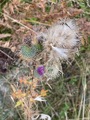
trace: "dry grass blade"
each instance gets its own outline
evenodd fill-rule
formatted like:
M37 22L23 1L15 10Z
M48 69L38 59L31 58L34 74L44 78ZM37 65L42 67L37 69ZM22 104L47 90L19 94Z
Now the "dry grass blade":
M1 50L0 51L0 52L4 54L6 56L12 60L14 59L12 58L7 54Z
M18 119L23 120L84 120L90 120L90 64L89 60L90 56L90 45L87 44L90 43L90 32L89 28L90 24L89 17L90 12L88 8L89 8L90 4L89 0L76 1L76 0L41 0L4 0L6 2L1 9L0 15L1 13L0 28L1 30L0 35L0 51L1 57L0 55L1 60L0 67L2 67L2 62L7 70L6 74L0 74L0 101L6 105L2 107L2 118L0 114L0 119L7 120L6 116L8 108L7 109L8 103L6 96L4 102L3 98L1 101L1 96L5 96L7 94L11 99L13 103L13 106L10 110L10 114L8 114L8 119L9 120L13 119L18 120ZM11 118L11 109L18 110L17 111L17 115L14 111L13 115L14 117ZM6 83L11 87L8 95L6 91L7 89ZM1 103L0 105L0 112L1 114ZM1 95L2 90L4 94ZM8 48L5 51L3 49ZM81 43L83 45L81 48ZM10 53L8 50L9 47ZM2 80L4 84L2 84Z
M14 22L18 24L31 31L35 34L38 34L36 32L22 23L15 19L4 13L2 14Z
M0 39L6 38L11 36L11 34L0 34Z

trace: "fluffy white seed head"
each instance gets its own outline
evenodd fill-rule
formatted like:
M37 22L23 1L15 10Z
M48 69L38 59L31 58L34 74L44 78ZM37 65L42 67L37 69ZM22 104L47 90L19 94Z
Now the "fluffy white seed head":
M63 20L59 22L58 23L53 25L53 26L49 28L47 33L46 40L44 43L44 46L47 51L51 54L53 51L53 55L54 54L61 59L66 59L66 60L72 56L72 54L75 55L73 54L77 52L75 48L78 48L80 45L79 33L78 27L76 25L74 20L69 19L64 21ZM51 49L48 49L48 47L51 47Z
M59 66L61 66L61 62L66 60L67 62L70 57L72 59L77 52L78 54L78 49L80 45L80 38L78 26L76 24L74 20L70 19L67 19L59 21L58 22L50 27L47 31L47 32L42 34L41 37L43 34L43 43L45 54L46 52L48 56L47 69L48 67L55 68L57 66L58 69L57 70L51 69L53 70L50 74L51 74L50 77L54 75L56 77L58 75L58 71L62 71L62 68ZM40 39L40 35L38 38ZM49 74L47 75L49 76Z

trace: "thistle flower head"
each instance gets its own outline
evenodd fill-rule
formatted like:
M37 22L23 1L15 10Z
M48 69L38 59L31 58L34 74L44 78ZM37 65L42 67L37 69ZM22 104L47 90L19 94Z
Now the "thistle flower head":
M43 76L45 71L44 66L39 66L37 69L37 73L41 76Z

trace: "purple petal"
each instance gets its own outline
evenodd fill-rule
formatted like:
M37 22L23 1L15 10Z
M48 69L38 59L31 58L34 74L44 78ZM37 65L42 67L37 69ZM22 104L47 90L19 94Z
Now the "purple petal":
M40 76L44 75L45 70L44 66L41 66L37 68L37 72Z

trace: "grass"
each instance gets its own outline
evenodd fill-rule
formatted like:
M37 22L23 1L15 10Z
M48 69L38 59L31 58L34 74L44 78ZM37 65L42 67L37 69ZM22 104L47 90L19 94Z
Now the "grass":
M47 102L48 101L50 105L48 105L44 108L43 109L46 114L48 114L53 115L53 119L51 120L72 120L70 119L75 120L73 119L78 120L83 120L87 119L88 120L90 119L89 112L87 114L87 109L89 109L89 105L90 103L85 102L90 98L88 98L87 93L88 92L87 85L87 77L89 74L86 70L87 66L85 66L85 62L83 58L84 63L82 64L81 66L78 62L77 64L79 65L78 68L79 69L78 72L76 68L77 75L75 76L71 76L64 78L59 79L61 78L59 78L51 83L50 85L52 86L52 90L50 90L50 94L49 94L48 98ZM75 68L76 64L74 67ZM82 66L82 65L83 65L83 69ZM66 72L65 74L67 74ZM72 75L71 73L70 75ZM81 73L78 73L79 72ZM78 75L79 74L81 75Z
M52 120L90 120L90 109L89 111L90 105L90 88L89 84L90 74L90 64L89 60L90 58L90 54L89 49L90 51L90 44L89 46L90 41L90 37L88 37L88 44L81 47L80 52L80 56L76 56L75 61L72 62L72 65L64 63L62 64L63 68L64 74L53 80L46 82L41 81L42 86L41 86L37 89L35 89L34 94L36 94L36 91L39 95L41 89L45 88L48 92L46 98L47 102L46 103L40 102L41 103L37 102L33 106L26 100L28 99L26 95L26 99L23 99L22 103L24 103L25 107L21 106L21 105L16 108L15 109L16 102L17 104L18 99L13 100L12 104L13 104L9 110L7 107L7 103L5 103L6 100L2 97L2 92L0 87L0 95L4 102L1 103L2 104L0 108L0 119L3 120L10 120L8 119L15 120L28 120L31 118L26 118L27 117L29 117L33 110L37 110L37 114L39 109L40 113L46 114L51 116L52 118ZM19 77L21 76L28 77L26 76L31 76L30 70L32 69L32 66L28 65L29 63L25 60L20 61L20 59L17 63L17 67L13 68L5 77L1 75L1 79L0 77L1 83L3 80L2 87L4 84L4 82L8 84L9 82L9 84L12 89L11 91L22 89L23 91L24 92L32 90L32 86L28 86L27 84L20 84L18 80ZM84 11L86 12L81 15L89 20L89 9L85 1L82 1L78 0L79 6L80 4L81 9L86 10ZM17 20L11 16L11 18L9 15L5 17L9 18L9 20L15 22L13 23L17 23L17 26L21 26L29 30L34 32L31 28L24 24L23 23L23 19L21 23L21 21ZM36 12L31 18L29 22L33 23L33 25L39 24L42 25L46 25L47 27L47 24L43 22L43 16L40 21L41 22L36 22L38 21L31 19L36 17L35 16ZM2 12L2 10L7 2L9 2L9 0L3 0L5 1L1 1L0 6L1 9L0 12ZM33 1L26 0L22 0L23 4L27 3L31 3ZM47 5L46 8L46 12L49 13L50 9L50 5ZM5 28L6 29L2 31L2 33L6 33L7 29ZM77 18L79 19L81 17L80 14ZM32 78L28 80L31 82L32 80ZM11 34L11 32L13 28L11 30L8 30L8 32L10 31ZM2 105L5 105L3 108ZM24 115L26 115L25 118L24 118ZM71 3L68 5L72 5ZM40 9L36 11L40 11ZM9 98L11 98L10 95L9 96ZM27 107L27 109L24 108ZM8 93L9 94L9 90Z

